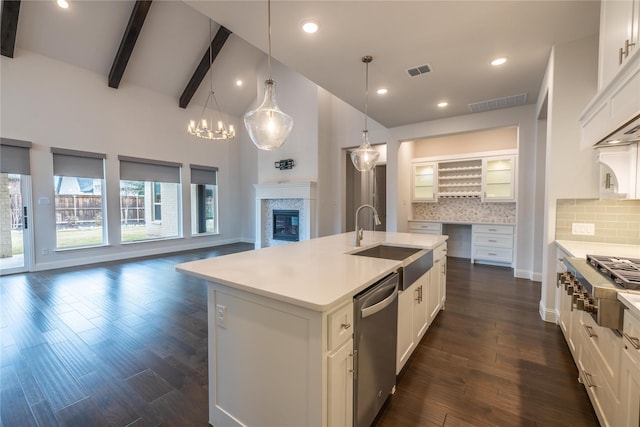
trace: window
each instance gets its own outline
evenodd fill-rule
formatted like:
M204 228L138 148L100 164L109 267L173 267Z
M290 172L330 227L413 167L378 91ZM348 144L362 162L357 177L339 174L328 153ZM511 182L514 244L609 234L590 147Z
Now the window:
M56 148L52 148L53 160L55 207L56 239L56 245L57 249L76 248L105 245L107 241L105 210L104 180L104 164L105 154L78 151Z
M130 242L181 237L180 218L181 207L180 200L180 172L181 164L177 163L134 158L119 155L120 165L121 242Z
M191 224L192 234L213 234L218 233L218 197L217 174L218 168L214 167L195 165L191 165L191 205L192 219Z

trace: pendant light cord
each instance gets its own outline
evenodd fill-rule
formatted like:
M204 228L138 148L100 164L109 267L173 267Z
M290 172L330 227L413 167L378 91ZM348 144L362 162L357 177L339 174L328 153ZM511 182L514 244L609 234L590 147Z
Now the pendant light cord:
M368 97L368 73L369 61L365 61L366 67L365 88L365 112L364 127L364 131L367 132L367 125Z
M272 1L268 0L268 76L269 76L268 80L272 82L271 67L271 2Z

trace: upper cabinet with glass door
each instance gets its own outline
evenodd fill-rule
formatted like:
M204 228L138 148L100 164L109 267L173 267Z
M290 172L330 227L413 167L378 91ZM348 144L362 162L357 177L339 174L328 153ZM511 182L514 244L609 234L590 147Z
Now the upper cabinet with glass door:
M412 184L412 200L419 202L434 202L437 200L436 193L436 186L437 170L436 163L417 163L413 165Z
M483 159L482 196L482 202L515 202L515 156L497 156L495 157L487 157Z

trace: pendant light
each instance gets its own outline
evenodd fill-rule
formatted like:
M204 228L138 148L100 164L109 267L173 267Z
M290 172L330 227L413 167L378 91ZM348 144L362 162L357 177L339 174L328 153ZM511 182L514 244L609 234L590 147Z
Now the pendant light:
M209 45L210 83L210 88L208 96L203 107L200 119L197 123L192 119L188 126L187 132L199 138L210 140L222 140L233 139L235 136L235 130L233 125L226 126L223 121L224 117L221 111L213 90L213 66L212 49ZM208 105L210 108L211 114L209 122L204 116ZM212 40L212 21L209 19L209 40ZM220 119L216 123L213 114L216 110ZM213 127L217 124L217 127Z
M380 155L381 154L370 145L368 137L367 123L368 91L368 69L369 63L373 60L372 56L362 56L362 62L365 63L366 72L365 79L365 114L363 136L362 144L356 149L351 152L351 159L354 166L358 171L369 171L373 169Z
M268 78L265 82L265 90L264 99L262 103L258 108L247 113L244 117L244 122L250 138L257 148L264 150L274 150L279 148L285 141L292 129L293 125L293 119L287 114L281 111L276 103L275 90L275 82L272 78L271 71L271 1L268 0Z

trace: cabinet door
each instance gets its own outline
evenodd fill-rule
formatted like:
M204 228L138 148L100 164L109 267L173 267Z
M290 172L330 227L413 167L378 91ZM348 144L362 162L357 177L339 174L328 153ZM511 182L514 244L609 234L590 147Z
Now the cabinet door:
M488 202L492 201L501 202L515 201L515 156L503 156L501 157L490 157L483 159L483 201Z
M435 185L436 181L436 163L419 163L413 165L412 186L413 186L412 197L412 201L436 201L436 189Z
M418 278L419 284L417 290L417 294L414 300L414 330L416 345L418 344L420 339L425 333L428 327L430 318L429 317L429 303L430 295L428 295L429 289L430 287L429 274L427 271L419 280Z
M618 422L620 426L640 426L640 367L634 363L628 351L636 351L629 343L625 343L622 356L621 371L620 377L621 381L620 415L621 419Z
M599 60L599 71L598 88L602 89L609 83L618 72L623 64L639 49L638 42L638 17L640 1L636 0L620 0L612 1L601 1L601 14ZM635 43L635 46L630 46Z
M353 351L353 340L349 340L340 348L328 356L328 382L327 386L328 398L328 426L352 426L353 420L353 359L352 355Z
M440 303L439 307L442 311L445 307L446 295L446 280L447 258L446 256L447 252L446 246L439 249L437 257L440 261L439 264L440 268L439 277L439 285Z
M417 296L417 284L415 284L399 293L398 300L398 314L397 337L396 372L398 375L412 353L416 345L413 327L413 322L414 300Z
M428 322L430 324L439 312L441 299L440 294L440 285L439 280L441 271L439 258L434 260L434 265L428 274L429 276L429 281L428 285L429 289L427 300Z

